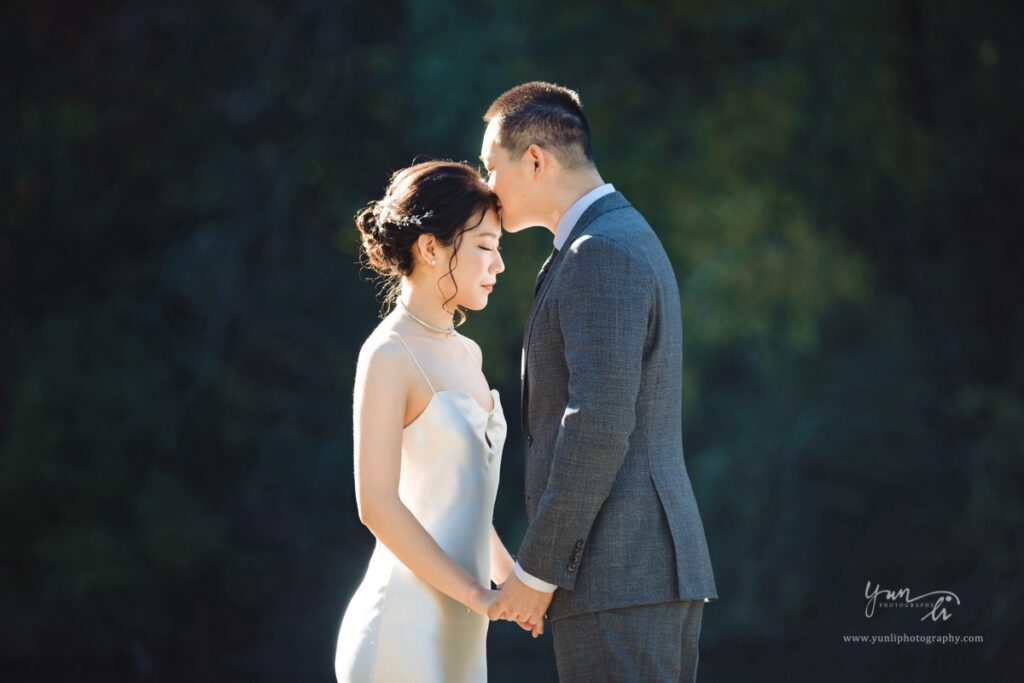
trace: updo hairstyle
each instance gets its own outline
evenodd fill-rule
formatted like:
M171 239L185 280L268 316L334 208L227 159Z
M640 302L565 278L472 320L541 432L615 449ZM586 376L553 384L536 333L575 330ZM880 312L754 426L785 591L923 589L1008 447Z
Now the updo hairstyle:
M356 214L355 222L360 235L363 262L384 280L385 307L393 305L400 291L402 277L411 275L414 267L413 248L421 234L432 234L443 246L455 246L445 277L451 276L457 261L457 256L463 233L480 225L489 210L499 208L497 196L481 177L477 170L467 164L449 161L428 161L400 170L393 174L384 197L370 203Z

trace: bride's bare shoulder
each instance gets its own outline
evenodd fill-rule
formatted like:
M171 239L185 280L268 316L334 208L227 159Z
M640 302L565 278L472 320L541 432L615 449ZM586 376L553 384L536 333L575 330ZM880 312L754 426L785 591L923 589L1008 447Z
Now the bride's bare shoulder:
M407 353L401 341L391 325L385 320L369 335L362 345L359 354L359 364L385 370L400 370L405 368Z
M476 361L482 366L482 350L478 344L472 339L460 333L458 334L466 344Z

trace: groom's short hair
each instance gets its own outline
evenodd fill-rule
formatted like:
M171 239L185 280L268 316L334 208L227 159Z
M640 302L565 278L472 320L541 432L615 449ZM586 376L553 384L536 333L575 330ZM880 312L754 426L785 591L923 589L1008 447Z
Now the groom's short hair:
M577 93L569 88L541 81L534 81L517 86L500 95L491 105L483 117L486 123L498 118L497 142L514 159L519 159L531 144L536 144L552 153L564 167L574 169L594 164L590 128Z

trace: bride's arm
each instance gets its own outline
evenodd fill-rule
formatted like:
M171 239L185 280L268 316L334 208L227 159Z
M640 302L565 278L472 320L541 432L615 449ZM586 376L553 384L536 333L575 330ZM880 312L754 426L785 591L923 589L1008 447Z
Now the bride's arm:
M405 397L409 382L401 380L410 376L406 352L393 341L370 340L363 346L357 368L354 397L354 450L356 497L360 520L397 558L420 578L438 590L482 614L486 613L492 593L456 562L442 549L398 497L402 434L405 412Z
M514 560L502 541L495 527L492 525L491 541L490 546L491 581L496 585L501 585L514 570Z

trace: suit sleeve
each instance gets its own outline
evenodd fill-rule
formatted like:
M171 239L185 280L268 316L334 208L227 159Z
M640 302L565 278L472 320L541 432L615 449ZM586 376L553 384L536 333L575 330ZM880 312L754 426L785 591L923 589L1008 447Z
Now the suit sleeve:
M569 377L567 404L556 439L549 478L517 557L523 569L533 576L566 589L572 589L595 518L608 497L625 456L636 421L636 407L653 290L650 271L617 243L604 237L587 236L577 241L566 255L559 272L558 311Z

